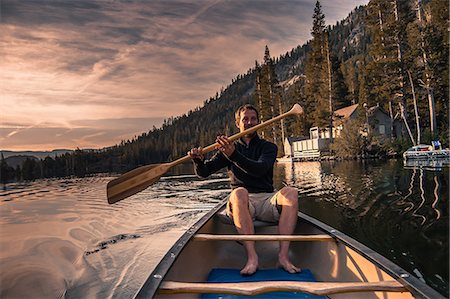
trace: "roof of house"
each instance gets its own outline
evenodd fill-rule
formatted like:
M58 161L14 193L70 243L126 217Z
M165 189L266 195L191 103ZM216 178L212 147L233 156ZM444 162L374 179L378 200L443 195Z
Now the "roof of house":
M334 113L336 116L341 117L345 119L350 117L356 110L358 106L358 104L354 104L354 105L349 106L336 110Z
M368 109L368 115L372 115L377 111L379 111L389 116L388 112L385 111L382 107L377 104L377 105L372 107Z

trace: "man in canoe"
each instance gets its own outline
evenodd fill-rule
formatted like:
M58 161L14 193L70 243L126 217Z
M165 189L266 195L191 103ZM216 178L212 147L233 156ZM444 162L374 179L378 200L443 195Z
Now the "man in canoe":
M232 191L229 196L226 213L233 221L239 234L254 234L253 219L270 222L278 222L279 233L283 235L289 235L293 233L297 222L298 202L298 189L291 187L284 187L277 192L274 191L273 182L273 169L277 154L277 145L260 138L256 132L244 136L236 142L231 141L224 135L217 137L218 151L211 159L205 161L201 148L193 148L188 153L193 160L196 174L204 178L227 166L231 183ZM237 109L235 116L236 125L241 132L258 124L259 120L258 110L253 106L248 104ZM254 241L245 241L244 246L247 252L247 263L241 271L241 275L251 275L255 273L258 267L258 256L255 249ZM289 258L289 241L281 241L280 246L278 260L280 266L290 273L297 273L301 270L293 265Z

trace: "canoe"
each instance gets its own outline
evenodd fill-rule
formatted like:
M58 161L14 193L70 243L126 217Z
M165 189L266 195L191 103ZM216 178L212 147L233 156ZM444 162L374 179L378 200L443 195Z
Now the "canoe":
M234 298L228 295L257 295L266 298L279 298L291 295L295 298L379 298L387 299L398 298L445 298L426 284L374 251L339 231L299 211L296 229L292 236L278 236L276 225L263 225L259 222L255 222L255 235L239 235L224 215L225 200L210 211L181 236L153 271L135 296L135 298ZM236 275L246 262L245 250L240 241L244 240L256 240L256 247L259 257L259 269L256 274L248 277L237 275L244 280L238 282ZM300 274L290 274L276 267L279 240L291 240L290 256L293 263L303 269ZM262 276L268 272L268 279L249 281L254 276ZM307 297L309 294L325 296L323 297ZM279 280L276 275L281 275Z

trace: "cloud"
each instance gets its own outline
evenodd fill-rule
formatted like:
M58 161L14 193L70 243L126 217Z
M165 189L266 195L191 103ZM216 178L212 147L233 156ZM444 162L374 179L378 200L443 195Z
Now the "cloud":
M315 0L275 1L264 0L198 1L179 0L173 1L116 1L2 0L2 15L0 45L0 79L2 86L2 123L18 123L27 130L9 131L0 136L12 135L1 142L0 147L25 146L28 137L30 149L44 146L39 139L25 134L47 134L40 140L47 140L49 131L56 139L45 142L48 146L62 142L69 148L82 147L78 142L94 147L113 145L119 138L132 138L139 126L126 132L119 127L129 118L155 120L148 127L160 124L163 118L180 115L200 105L239 74L254 66L255 60L262 60L265 45L269 46L272 56L283 54L309 39ZM321 1L328 23L333 24L344 17L358 4L365 4L366 0ZM93 119L87 127L80 126L79 119ZM106 119L119 119L123 121L109 123L109 128L103 128ZM41 124L56 124L46 132Z
M34 150L45 150L59 148L75 149L76 147L83 148L100 148L109 146L120 143L123 140L131 139L151 130L154 125L158 126L162 124L164 118L126 118L122 119L97 119L93 120L85 119L75 120L65 125L53 123L40 124L24 127L14 124L0 125L0 139L1 149L22 150L28 150L30 143L34 145Z

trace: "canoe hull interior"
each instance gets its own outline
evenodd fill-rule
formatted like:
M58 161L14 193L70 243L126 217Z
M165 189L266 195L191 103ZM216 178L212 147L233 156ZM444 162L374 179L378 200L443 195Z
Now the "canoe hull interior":
M324 241L307 241L291 242L290 255L294 264L302 268L310 269L318 281L331 282L373 282L398 280L413 292L374 292L333 294L328 297L336 299L345 298L381 298L385 299L416 298L445 298L415 278L410 276L402 278L403 270L354 240L350 244L343 239L343 234L306 215L299 213L295 234L302 235L331 234L335 239ZM240 269L245 265L246 259L245 249L238 241L206 240L196 240L191 238L184 244L179 244L182 250L171 255L172 260L166 267L167 272L161 279L165 281L192 282L205 282L210 271L214 268L227 268ZM259 256L260 269L266 269L277 268L278 242L274 241L258 241L255 246ZM197 232L199 234L228 235L237 233L233 225L225 224L216 213L201 225ZM199 294L175 294L165 295L156 293L155 298L199 298ZM276 226L255 227L255 234L278 234ZM158 267L152 275L158 271L166 273ZM419 284L425 291L415 288ZM379 263L373 263L374 258ZM159 281L152 283L158 285ZM368 253L368 257L362 256ZM173 248L177 248L177 243Z

